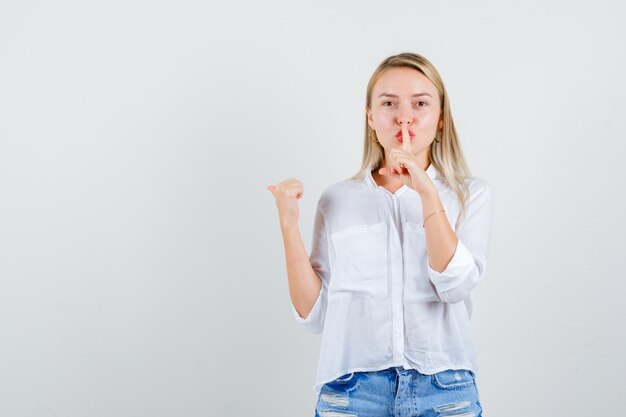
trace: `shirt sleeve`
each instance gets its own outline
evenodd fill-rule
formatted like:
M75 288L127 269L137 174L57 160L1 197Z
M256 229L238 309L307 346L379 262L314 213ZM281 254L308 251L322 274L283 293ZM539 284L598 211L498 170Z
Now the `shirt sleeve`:
M327 290L330 277L329 237L327 231L327 227L323 211L319 200L318 203L315 217L313 230L312 245L309 259L314 270L318 275L322 281L322 285L316 301L312 309L304 320L294 307L292 301L291 306L296 321L302 325L308 330L315 334L320 334L323 330L327 304L328 290Z
M465 217L457 229L458 242L453 256L443 272L434 271L428 263L428 270L429 276L441 300L448 303L456 303L464 300L477 285L484 276L486 271L486 259L491 241L493 202L493 197L490 185L485 182L483 187L470 198Z

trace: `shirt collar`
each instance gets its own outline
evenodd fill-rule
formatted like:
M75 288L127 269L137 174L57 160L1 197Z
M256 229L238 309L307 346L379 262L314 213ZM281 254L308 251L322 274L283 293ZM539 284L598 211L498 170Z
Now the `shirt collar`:
M439 174L438 170L435 168L434 164L430 163L428 167L425 171L427 175L431 178L431 180L435 181ZM379 187L378 186L374 180L370 169L367 169L366 172L365 177L365 181L370 185L375 188ZM404 184L402 188L406 187Z

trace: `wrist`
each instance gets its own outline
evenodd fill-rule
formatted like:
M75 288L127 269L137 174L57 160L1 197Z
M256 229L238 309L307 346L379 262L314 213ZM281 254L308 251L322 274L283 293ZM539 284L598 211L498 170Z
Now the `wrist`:
M418 192L423 202L426 201L435 201L439 199L439 195L437 189L433 187L433 188L420 192Z
M425 218L438 210L444 209L443 205L441 201L437 192L435 191L434 193L430 192L421 194L422 206L422 213L424 218Z
M283 222L281 220L280 225L281 231L284 233L290 233L294 230L298 230L298 223L297 221L293 221Z

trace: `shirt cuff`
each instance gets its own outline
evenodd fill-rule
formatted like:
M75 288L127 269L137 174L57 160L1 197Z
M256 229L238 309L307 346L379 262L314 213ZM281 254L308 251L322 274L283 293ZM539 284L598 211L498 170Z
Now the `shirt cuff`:
M311 324L314 320L320 313L321 305L322 294L323 288L320 288L320 292L316 301L313 307L309 313L306 319L302 318L298 312L293 305L293 303L291 303L292 312L297 322L301 324L307 325Z
M466 246L458 239L457 245L453 256L443 272L438 272L431 268L430 264L427 261L428 272L432 282L443 301L447 301L447 292L459 286L467 277L468 273L474 265L474 260L473 256Z

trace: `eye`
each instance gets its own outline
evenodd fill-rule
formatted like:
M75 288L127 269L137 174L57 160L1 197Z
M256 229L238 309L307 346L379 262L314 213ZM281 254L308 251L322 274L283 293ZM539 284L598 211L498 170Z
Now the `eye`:
M419 107L423 107L429 103L422 101L418 101L420 102L417 102ZM423 103L423 105L419 105L421 104Z
M382 103L384 107L385 106L386 106L387 103L392 103L392 101L386 101Z

